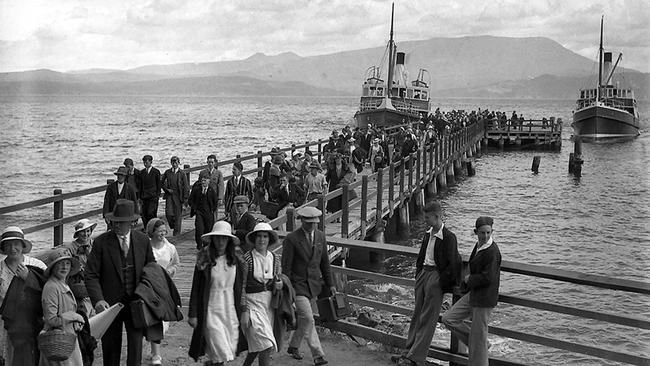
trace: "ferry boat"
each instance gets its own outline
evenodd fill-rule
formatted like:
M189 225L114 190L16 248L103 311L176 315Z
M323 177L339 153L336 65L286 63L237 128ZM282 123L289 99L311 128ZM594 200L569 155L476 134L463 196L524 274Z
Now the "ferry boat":
M617 82L616 87L611 82L616 68L623 54L619 54L617 61L612 68L612 52L604 52L603 45L603 21L601 17L600 47L599 52L599 66L598 83L596 88L581 89L575 110L573 114L573 121L574 135L587 142L599 142L625 140L634 138L639 135L639 116L633 89L619 87Z
M408 84L408 74L405 69L405 53L398 52L393 37L394 3L391 12L391 20L390 39L387 46L388 55L387 62L387 81L385 82L382 75L382 66L372 66L367 69L364 78L359 108L354 117L358 127L363 128L370 124L376 127L387 127L415 122L428 116L430 112L430 95L429 90L430 76L427 70L420 69L415 80Z

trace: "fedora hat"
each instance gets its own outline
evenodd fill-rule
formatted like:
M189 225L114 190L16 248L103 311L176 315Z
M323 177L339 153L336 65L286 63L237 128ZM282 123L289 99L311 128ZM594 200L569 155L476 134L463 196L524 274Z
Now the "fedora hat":
M74 226L75 231L73 234L73 238L76 238L79 232L85 230L89 228L93 231L97 225L97 223L91 223L90 220L86 219L80 219Z
M139 219L140 215L135 212L135 205L133 201L125 199L118 199L115 205L112 213L107 213L105 218L110 221L117 222L134 221Z
M80 264L78 260L71 255L69 249L61 247L59 247L51 250L47 255L45 262L47 267L44 273L46 278L50 277L51 271L57 262L67 259L71 261L71 267L69 275L73 275L79 272L80 268Z
M213 226L212 231L206 233L201 236L202 239L208 238L210 236L225 236L230 238L233 240L235 245L239 245L240 241L236 236L231 234L231 226L228 222L224 221L217 221Z
M126 176L128 175L127 168L124 166L120 166L114 173L114 175L122 175Z
M32 248L32 242L24 238L24 234L21 228L14 226L8 227L2 232L0 242L0 253L5 254L4 249L4 242L12 240L19 240L23 243L23 248L22 253L25 254L30 252Z
M270 237L268 245L272 245L278 242L278 234L273 229L270 224L266 223L259 223L255 225L253 230L246 235L246 242L250 245L254 246L255 238L258 232L267 232Z
M314 207L308 206L297 210L297 214L300 219L304 222L312 222L316 223L320 222L320 218L322 214L322 211Z

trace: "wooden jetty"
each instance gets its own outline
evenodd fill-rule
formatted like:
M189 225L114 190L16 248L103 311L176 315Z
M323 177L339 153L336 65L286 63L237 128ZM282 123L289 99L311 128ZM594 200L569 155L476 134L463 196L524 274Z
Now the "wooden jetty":
M417 256L418 249L385 243L385 233L390 230L407 236L411 216L422 212L426 196L431 196L453 184L460 175L473 175L472 158L481 152L489 128L481 121L424 146L403 161L395 162L374 173L363 174L354 182L304 204L321 208L323 214L318 226L327 233L331 257L346 257L351 251L368 252L375 260L387 255ZM548 293L543 301L509 294L507 288L502 288L499 300L501 304L545 311L570 316L567 327L582 325L585 319L630 327L633 333L650 330L650 320L639 316L623 316L613 312L603 312L555 303L552 299L563 295ZM627 295L650 295L650 283L587 274L548 267L504 260L501 268L503 272L604 289L612 289ZM603 344L581 344L561 338L557 335L547 335L490 325L489 333L524 342L576 353L630 365L650 365L650 357L610 349L616 347ZM106 186L101 186L65 194L57 189L54 196L0 208L0 215L52 203L54 207L54 219L25 229L25 233L54 228L54 244L62 243L62 225L100 214L98 209L67 217L63 217L63 202L67 199L102 192ZM190 291L195 245L192 233L192 220L184 218L185 231L180 235L170 239L176 245L183 260L175 281L186 304ZM352 317L335 323L320 323L325 327L393 347L404 347L405 337L357 324ZM345 278L359 278L378 283L386 283L409 287L414 286L414 279L346 267L343 260L341 266L333 265L334 274L340 275L339 290L347 291ZM456 365L467 365L467 358L456 339L452 336L447 347L430 346L429 356ZM413 309L349 294L349 298L356 307L369 307L378 311L410 316ZM270 153L258 153L221 162L220 166L228 166L240 160L245 166L256 166L243 173L249 176L262 174L263 160ZM281 238L297 227L294 209L289 209L286 214L269 222L275 229L285 224L287 231L278 231ZM311 148L320 162L323 157L323 140L281 149L287 151ZM343 204L339 212L327 213L324 209L328 201L341 196ZM520 362L492 357L489 365L526 365ZM612 296L612 292L602 290L602 297ZM200 170L202 167L187 168L188 173ZM273 250L281 252L280 243ZM456 292L454 301L460 297ZM405 169L407 163L411 169Z
M484 146L498 147L499 149L512 148L518 148L537 149L542 148L556 150L560 150L562 143L561 135L563 123L561 118L550 117L549 119L536 120L530 119L521 121L502 123L496 120L489 120L485 121L485 138L483 142Z

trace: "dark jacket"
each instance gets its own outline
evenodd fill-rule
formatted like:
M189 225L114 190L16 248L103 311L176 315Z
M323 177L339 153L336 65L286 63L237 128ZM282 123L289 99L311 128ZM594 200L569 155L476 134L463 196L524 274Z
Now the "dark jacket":
M443 239L436 238L434 246L434 259L439 275L439 282L443 292L451 292L454 286L460 285L462 273L462 259L457 248L457 240L455 234L449 230L445 226L442 231L443 235ZM416 262L416 277L423 268L426 252L431 235L428 231L424 236Z
M498 300L500 277L501 253L495 241L489 247L478 252L475 245L469 260L470 275L466 285L470 292L470 305L476 307L496 307Z
M321 292L323 283L329 288L333 286L329 259L325 234L319 230L315 230L313 246L310 246L304 230L300 228L286 236L283 242L282 263L282 271L290 280L296 292L296 296L301 295L311 299L317 297Z
M140 171L140 185L139 190L140 198L144 200L158 199L160 197L161 189L161 174L159 170L152 166L149 173L147 173L145 168Z
M194 271L191 290L188 315L189 318L197 318L197 326L193 331L188 354L196 361L206 353L206 347L205 332L211 281L211 271L212 267L207 263L206 258L201 254L205 251L205 247L199 255ZM245 273L243 262L239 257L236 257L237 272L234 287L235 308L239 319L241 315L242 303L242 293L243 277ZM247 348L245 337L240 328L237 352L238 353Z
M225 210L226 213L230 213L233 208L234 197L241 195L246 196L252 203L253 197L253 188L250 180L242 175L239 179L237 186L235 186L235 178L233 175L226 183L224 200Z
M190 216L194 216L196 214L208 215L212 215L217 208L218 202L218 197L216 192L208 186L205 196L202 192L203 188L201 183L202 182L198 181L193 184L189 198L188 203L191 208Z
M272 200L278 203L279 208L281 209L288 205L293 204L294 207L298 207L303 204L306 196L304 190L300 187L294 183L289 183L288 186L289 192L285 191L287 190L278 188L274 193Z
M93 243L93 248L88 258L86 269L86 287L93 306L99 301L104 300L111 306L118 302L122 302L127 305L128 299L123 298L125 289L122 278L122 270L121 266L123 254L116 234L111 230L98 236ZM149 239L145 234L135 230L130 231L130 248L133 252L135 281L134 288L139 283L145 265L155 261Z
M250 212L246 212L241 217L235 217L230 220L232 227L234 231L234 235L238 237L241 243L241 247L244 253L252 249L246 242L245 238L248 233L254 230L254 228L258 221Z
M156 318L165 321L179 321L184 318L180 310L181 302L180 295L172 279L167 272L167 271L155 262L151 262L144 267L140 281L135 290L135 294L139 296L148 306Z
M125 181L124 186L121 193L118 193L118 182L114 181L108 185L105 193L103 207L102 211L103 217L106 217L106 214L112 212L117 200L121 198L130 200L134 202L135 208L137 213L139 207L138 202L138 198L135 189L132 185Z

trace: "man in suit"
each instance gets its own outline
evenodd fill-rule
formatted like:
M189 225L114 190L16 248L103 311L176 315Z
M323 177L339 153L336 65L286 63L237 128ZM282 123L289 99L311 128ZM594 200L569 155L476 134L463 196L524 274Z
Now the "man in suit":
M438 202L432 202L425 207L426 222L431 226L424 236L416 263L415 304L414 311L410 324L406 346L406 353L400 356L393 356L393 360L398 362L398 366L412 366L424 364L435 330L443 300L443 294L451 291L460 281L462 265L462 260L457 248L457 240L455 234L446 228L442 220L442 208Z
M224 198L225 194L225 190L222 172L218 168L218 162L216 157L213 153L207 157L206 161L207 165L206 169L205 169L200 172L207 172L210 178L210 186L214 191L217 194L218 202L217 208L214 212L214 217L215 223L218 219L218 206L222 205Z
M159 170L152 166L153 157L150 155L145 155L142 160L145 167L140 172L140 185L139 190L140 194L143 225L145 228L149 220L157 217L157 212L161 188L161 174Z
M302 223L301 227L288 235L283 242L282 265L282 271L290 280L294 287L296 294L295 302L297 317L297 328L294 332L289 344L287 351L294 359L303 359L299 350L300 344L305 336L316 366L324 365L328 363L324 358L324 354L315 326L312 310L316 299L323 289L323 282L332 295L336 291L332 278L325 234L315 228L323 212L313 207L305 207L297 211Z
M195 215L195 240L198 250L203 249L202 235L211 231L214 224L214 213L217 208L217 204L218 200L217 195L210 187L210 178L209 173L205 171L200 171L199 178L193 185L188 202L191 209L190 217Z
M103 208L102 213L108 228L109 224L107 217L113 210L117 200L120 199L132 200L136 208L137 206L137 195L135 190L131 185L126 182L127 172L127 167L121 166L114 173L118 179L107 186L104 198Z
M143 329L134 328L130 307L130 303L137 298L134 293L143 271L144 265L155 261L149 239L146 235L138 231L132 230L132 223L140 218L135 212L135 205L131 200L118 199L113 210L105 216L111 224L111 229L96 238L89 256L86 268L86 285L88 293L97 313L101 312L118 302L125 305L101 339L104 365L119 366L122 346L122 324L126 326L127 342L127 366L136 366L141 364L142 350Z
M161 186L165 194L166 203L165 212L169 226L173 231L173 235L175 236L181 233L182 215L183 205L187 204L190 189L187 177L184 171L180 167L180 159L176 156L172 156L170 160L172 167L165 171L161 179Z
M233 197L234 214L230 216L230 221L234 235L240 239L241 251L244 253L254 248L249 246L245 238L248 233L254 230L255 225L257 224L257 220L248 210L249 204L250 202L248 197L244 195Z
M305 194L303 189L297 185L295 177L288 178L284 173L280 178L280 184L277 190L274 191L273 196L271 200L278 203L278 216L285 215L288 207L299 207L305 201ZM285 230L285 224L281 224L280 230Z
M232 170L233 175L226 184L224 200L225 204L225 213L230 217L237 215L236 208L233 203L236 196L247 196L250 203L253 197L253 192L252 185L249 179L248 179L242 175L243 170L243 166L241 162L234 162Z

